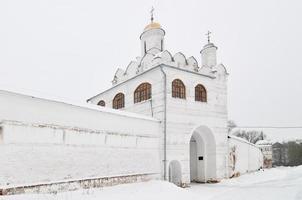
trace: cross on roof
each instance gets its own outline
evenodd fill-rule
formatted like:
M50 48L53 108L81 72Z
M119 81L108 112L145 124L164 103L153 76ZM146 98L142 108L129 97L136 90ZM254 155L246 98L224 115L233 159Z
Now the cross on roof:
M154 11L154 8L153 5L150 12L151 16L151 21L152 23L154 19L153 15Z
M213 34L209 31L205 34L207 37L208 43L210 43L210 34Z

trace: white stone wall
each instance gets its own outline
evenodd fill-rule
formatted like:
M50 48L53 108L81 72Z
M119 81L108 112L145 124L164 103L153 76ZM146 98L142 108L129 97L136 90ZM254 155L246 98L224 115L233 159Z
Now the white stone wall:
M182 179L184 183L190 182L190 164L189 143L192 135L198 127L206 127L210 129L215 138L216 158L216 168L212 166L215 171L216 177L206 177L209 179L220 179L225 177L226 162L225 158L227 153L227 132L226 125L227 119L226 84L224 80L222 82L212 78L195 73L190 73L172 68L166 68L168 86L167 97L167 133L168 139L167 143L168 153L168 161L179 160L182 166ZM178 79L182 80L186 87L186 99L182 99L172 98L172 88L171 84L174 79ZM202 84L206 88L208 97L207 102L195 102L195 86L198 84ZM204 138L204 143L210 142ZM203 155L206 160L207 155Z
M160 120L162 118L163 106L163 96L164 98L163 89L163 75L158 68L156 69L152 69L123 83L119 84L104 92L96 96L88 102L92 104L97 104L100 100L104 100L106 104L106 107L112 108L113 99L116 94L120 92L125 95L125 107L119 110L126 111L124 110L132 112L146 115L152 117L152 116ZM145 101L134 104L134 91L140 84L145 82L149 82L152 86L152 100Z
M161 174L163 174L163 170L164 166L162 161L163 159L163 132L164 126L163 122L164 112L164 88L163 75L159 68L155 69L152 69L133 78L124 83L119 84L104 92L96 96L88 102L92 104L97 104L100 100L104 100L106 103L106 107L112 108L112 101L114 97L117 93L121 92L125 94L125 107L119 110L128 111L136 113L143 114L147 116L152 116L160 121L160 131L159 129L160 144L159 148L160 154L159 153L160 158L159 162L161 163ZM140 84L145 82L149 82L152 86L152 99L144 101L134 104L134 91Z
M230 177L235 174L238 173L242 174L258 170L262 168L263 166L263 155L260 149L255 145L246 141L243 139L233 136L229 136L228 143L229 141L229 150L231 154L232 148L234 149L235 157L235 166L232 166L232 162L228 163L230 164L229 169L229 175Z
M32 184L42 182L57 181L67 179L79 179L83 178L140 174L154 174L158 177L160 173L159 142L159 134L160 122L156 119L136 114L117 111L96 106L89 106L85 107L58 102L2 91L0 91L0 123L2 139L0 145L0 185L15 184Z

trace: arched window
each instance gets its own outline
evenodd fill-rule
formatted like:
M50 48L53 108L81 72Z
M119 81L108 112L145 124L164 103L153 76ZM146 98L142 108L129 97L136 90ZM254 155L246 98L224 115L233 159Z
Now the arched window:
M100 100L97 105L104 107L105 107L105 101L104 100Z
M195 88L195 101L206 102L207 102L207 94L206 90L204 86L200 84L198 84Z
M124 107L124 95L123 93L119 93L117 94L116 94L113 100L113 108L115 109L119 109Z
M134 103L137 103L151 98L151 84L147 83L143 83L139 85L136 89L134 93Z
M181 80L177 79L175 79L172 83L172 97L177 98L185 99L186 97L186 95L185 86Z

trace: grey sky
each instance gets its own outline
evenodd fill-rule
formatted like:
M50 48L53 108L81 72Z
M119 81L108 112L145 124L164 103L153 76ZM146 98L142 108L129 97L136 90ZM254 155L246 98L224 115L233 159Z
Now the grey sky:
M149 11L152 5L155 7L155 21L160 22L166 32L165 43L166 48L173 53L181 51L188 57L192 55L196 57L200 64L200 56L199 52L206 41L205 33L210 29L213 33L212 40L218 47L218 61L225 64L230 74L229 81L229 117L234 120L240 125L273 125L279 126L302 125L302 37L302 3L298 0L256 0L244 1L240 0L224 1L213 0L159 1L138 1L60 0L26 0L0 0L0 68L1 72L0 85L1 89L13 90L17 88L25 89L58 97L83 101L109 87L114 73L117 67L126 68L129 62L140 54L139 36L145 26L149 21ZM302 136L302 130L296 131L283 130L279 131L268 130L269 136L287 137Z

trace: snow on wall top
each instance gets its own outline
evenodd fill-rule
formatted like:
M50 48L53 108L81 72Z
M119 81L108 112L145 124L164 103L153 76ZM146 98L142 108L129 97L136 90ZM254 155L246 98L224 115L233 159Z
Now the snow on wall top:
M238 141L246 143L253 146L257 147L255 144L251 143L245 139L232 135L228 135L228 138L234 139Z
M129 117L153 121L158 121L160 120L147 116L138 114L125 111L122 111L96 105L88 103L84 103L71 101L66 101L66 99L50 96L43 94L23 89L14 89L14 91L9 91L1 89L0 88L0 95L2 95L1 93L15 95L31 97L37 99L39 99L43 101L48 101L69 105L84 108L101 112L109 113L111 114Z
M260 140L256 142L256 145L271 145L273 144L269 141L265 140Z

